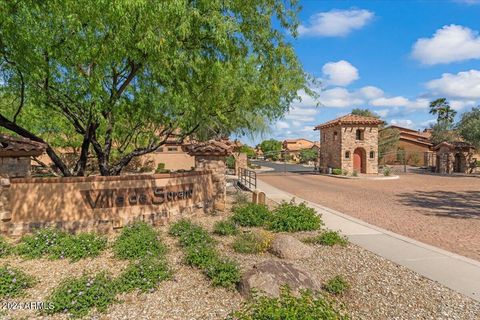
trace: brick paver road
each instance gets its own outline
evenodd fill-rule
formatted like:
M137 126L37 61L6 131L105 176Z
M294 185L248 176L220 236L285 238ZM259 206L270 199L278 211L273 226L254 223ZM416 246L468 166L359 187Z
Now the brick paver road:
M280 174L266 174L258 177L264 181L278 188L308 200L331 208L386 229L415 239L480 261L480 177L450 177L414 174L401 176L398 180L349 180L310 174L291 174L286 175Z

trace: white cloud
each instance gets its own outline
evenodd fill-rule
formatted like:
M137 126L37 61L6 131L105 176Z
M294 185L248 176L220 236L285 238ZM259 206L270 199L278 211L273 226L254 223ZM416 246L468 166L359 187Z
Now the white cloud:
M455 98L470 99L475 99L480 98L480 70L472 70L461 72L456 74L444 73L441 78L432 80L426 83L426 87L431 90L433 94Z
M326 90L320 93L320 101L323 106L328 107L335 107L339 108L353 106L357 106L362 104L366 102L355 93L351 92L344 88L337 87L330 89Z
M371 106L391 106L393 107L406 106L410 103L408 99L401 96L397 96L397 97L388 98L384 97L377 98L370 101Z
M317 102L314 98L307 94L304 90L301 90L297 92L300 97L300 100L296 101L293 105L297 108L303 108L307 107L308 108L317 106Z
M480 4L480 0L455 0L455 2L464 3L469 5Z
M277 129L288 129L290 126L287 122L283 121L277 121L276 126Z
M410 102L409 100L409 102L407 106L408 109L424 109L429 107L430 100L423 98L418 98Z
M337 62L329 62L325 64L322 68L322 72L326 77L326 84L331 85L347 86L348 85L359 78L358 69L348 62L349 61L341 60Z
M480 37L477 32L466 27L452 24L437 30L432 38L422 38L417 40L413 47L412 56L425 64L431 65L435 64L446 63L471 59L480 59Z
M396 120L398 119L393 119L389 122L393 125L397 125L403 127L409 128L413 128L414 126L414 122L412 120L406 119Z
M300 25L298 29L300 35L302 35L332 37L345 36L354 30L361 28L374 18L374 13L367 10L349 9L351 10L333 10L326 12L321 12L316 14L311 17L308 26Z
M362 88L358 91L367 99L373 99L378 98L383 96L384 94L383 90L374 86L367 86Z
M383 109L381 110L376 110L375 113L379 115L379 116L383 118L387 117L390 112L390 109Z

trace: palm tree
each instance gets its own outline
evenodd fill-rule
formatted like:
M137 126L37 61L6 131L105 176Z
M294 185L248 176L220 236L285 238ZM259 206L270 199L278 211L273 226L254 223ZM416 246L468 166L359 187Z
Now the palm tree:
M447 99L445 98L440 98L435 100L430 103L430 109L429 113L435 115L437 115L437 122L439 123L443 123L452 124L454 121L455 115L458 113L453 109L452 109Z

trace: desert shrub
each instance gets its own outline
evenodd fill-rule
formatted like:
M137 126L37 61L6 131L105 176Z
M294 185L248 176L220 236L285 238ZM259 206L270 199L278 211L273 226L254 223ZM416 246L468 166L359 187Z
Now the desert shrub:
M233 215L231 219L236 223L244 227L256 227L265 225L270 218L271 214L270 210L264 205L252 203L244 203L233 208Z
M236 204L243 204L249 202L249 194L246 193L239 190L237 190L233 195L233 202Z
M164 259L152 258L145 258L147 259L142 259L129 265L126 270L122 273L116 281L118 291L123 292L129 292L137 289L144 292L152 290L161 282L170 278L171 274L166 262Z
M352 176L357 177L358 176L358 172L354 170L352 173Z
M51 228L38 229L34 234L24 235L21 239L19 244L15 248L16 253L26 258L32 259L35 258L39 258L45 255L50 255L63 240L69 236L67 233Z
M77 235L67 235L66 237L62 237L55 246L51 247L49 258L58 259L69 258L73 261L77 261L84 258L98 256L106 247L107 241L106 237L100 236L93 233L81 233Z
M218 235L225 236L234 235L238 233L238 229L235 223L231 220L223 220L221 221L217 221L214 225L214 233Z
M342 169L338 168L334 168L332 171L332 174L335 175L342 175L343 171L342 173Z
M10 254L12 250L12 246L1 236L0 237L0 258L3 257L4 257Z
M47 299L48 303L53 306L51 309L46 309L45 313L49 314L60 313L64 313L79 317L87 315L92 308L96 308L98 311L103 312L107 309L107 307L115 301L115 296L117 292L115 283L111 277L103 272L96 275L84 275L78 278L68 279L62 282L51 294Z
M298 204L284 202L277 207L273 212L270 220L268 224L268 229L277 232L292 232L316 230L320 228L323 223L322 223L321 219L314 209L307 207L305 203Z
M155 173L159 174L162 173L169 173L170 171L169 169L165 169L165 163L158 163L157 166L156 170L155 168Z
M31 276L16 268L7 265L5 266L0 266L0 298L5 298L18 296L22 294L25 289L32 287L35 283L35 279Z
M236 162L234 157L232 156L228 156L227 158L226 156L225 163L228 169L234 169L235 167L235 162Z
M211 281L214 286L221 286L229 288L234 286L240 280L240 271L236 263L221 258L215 248L215 242L208 232L201 227L186 220L181 220L170 227L170 234L179 237L179 243L185 250L185 262L189 265L200 268Z
M235 262L225 259L218 259L206 267L206 275L211 279L213 286L219 286L227 288L231 288L235 286L239 282L241 277L240 270L238 266Z
M338 295L342 294L350 288L348 287L350 287L348 283L342 276L338 275L337 275L326 282L323 286L324 290L328 292L333 294Z
M149 257L154 257L162 255L166 251L166 247L160 242L158 232L151 226L143 222L136 222L123 228L120 235L118 236L113 245L113 251L116 257L120 259L137 259Z
M383 169L383 175L386 176L390 176L391 174L391 168L387 166Z
M280 296L276 298L265 296L256 296L250 301L245 304L241 310L235 312L230 315L228 319L244 320L277 319L299 320L310 319L339 320L345 320L349 319L347 315L342 315L329 300L322 296L308 291L302 291L300 295L296 296L287 288L283 286Z
M271 243L273 239L273 235L269 232L261 230L257 230L259 231L254 231L245 233L238 235L232 245L235 251L241 253L248 253L253 254L266 252L270 247Z
M309 243L326 245L328 246L339 245L344 246L348 244L348 242L347 238L343 236L336 231L326 231L319 235L305 239L305 242Z

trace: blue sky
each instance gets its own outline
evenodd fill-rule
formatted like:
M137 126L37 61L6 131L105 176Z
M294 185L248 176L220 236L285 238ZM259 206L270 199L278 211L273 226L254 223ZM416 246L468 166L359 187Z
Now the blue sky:
M380 114L387 123L418 129L428 128L435 118L428 114L428 102L439 97L447 97L458 112L457 117L480 103L480 0L408 1L337 1L303 0L302 5L300 35L297 39L292 39L292 43L306 71L320 81L322 88L315 88L319 94L320 107L315 107L315 102L300 92L304 99L293 104L291 110L283 119L272 124L271 132L253 139L244 137L239 139L252 145L268 138L280 139L301 137L318 140L318 132L313 131L314 126L350 112L353 107L368 108Z

